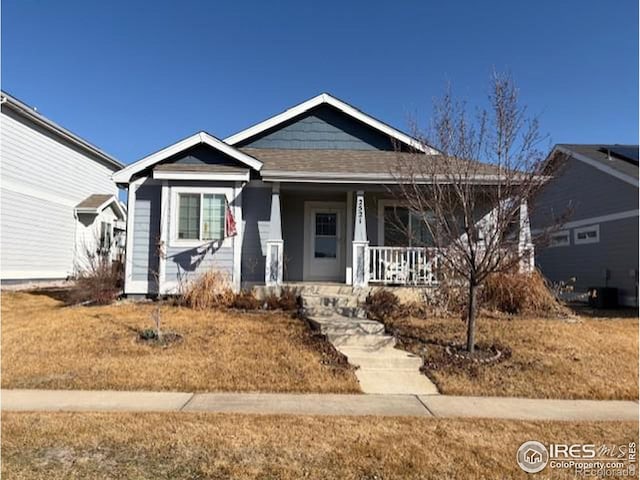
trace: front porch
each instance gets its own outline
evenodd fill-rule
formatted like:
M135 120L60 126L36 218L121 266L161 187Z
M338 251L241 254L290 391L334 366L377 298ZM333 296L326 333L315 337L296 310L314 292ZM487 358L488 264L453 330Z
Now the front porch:
M429 245L429 235L421 225L383 185L300 184L273 182L271 186L271 206L265 260L265 285L269 287L291 284L325 282L359 288L375 286L434 287L442 280L441 259L438 249ZM404 219L408 229L415 229L411 236L399 231L390 219L391 212L397 218Z

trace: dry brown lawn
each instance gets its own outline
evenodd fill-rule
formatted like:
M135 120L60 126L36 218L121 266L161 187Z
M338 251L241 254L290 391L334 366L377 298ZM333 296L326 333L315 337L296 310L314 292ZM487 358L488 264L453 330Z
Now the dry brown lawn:
M464 343L467 325L458 318L439 318L421 319L411 318L396 320L389 324L397 333L420 338L424 343L406 339L405 345L417 354L423 354L426 361L426 372L437 384L442 393L454 395L510 396L541 398L590 399L638 399L638 318L633 316L614 318L592 318L581 316L572 320L529 318L479 318L478 323L477 340L479 344L500 345L511 350L511 357L494 364L475 366L452 364L440 343ZM426 356L421 349L422 345L426 345Z
M345 392L359 392L358 383L352 370L324 341L312 334L303 322L284 313L251 313L200 311L168 306L163 307L163 329L177 332L183 336L183 341L168 348L162 348L140 343L137 339L137 331L152 327L152 305L128 303L101 307L67 307L57 300L43 294L2 292L2 388L153 390L196 391Z
M631 441L638 442L638 425L633 423L567 423L368 417L313 417L189 414L67 414L4 413L2 419L2 477L17 479L97 479L116 478L161 479L204 478L353 479L530 478L515 464L516 451L522 442L533 439L546 443L585 443L624 445ZM538 478L574 478L570 471L549 473L548 468Z

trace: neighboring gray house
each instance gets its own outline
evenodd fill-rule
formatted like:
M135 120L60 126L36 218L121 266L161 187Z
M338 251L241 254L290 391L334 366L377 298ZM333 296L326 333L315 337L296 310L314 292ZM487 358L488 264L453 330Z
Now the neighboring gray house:
M546 277L554 282L565 282L574 276L576 291L583 292L590 287L615 287L619 289L619 303L626 305L638 305L638 177L638 145L583 145L561 144L555 146L546 160L552 162L566 160L559 173L544 189L536 201L532 221L532 229L542 228L551 214L558 216L569 210L571 215L561 229L553 235L549 246L537 249L536 263Z
M369 282L420 285L434 284L435 257L430 249L411 244L410 238L425 238L427 234L418 232L402 237L388 219L401 216L409 229L424 229L424 225L413 217L402 204L389 195L387 186L398 181L393 169L401 157L409 161L427 161L438 153L398 130L327 94L321 94L221 141L202 131L130 165L113 175L114 182L128 189L128 211L125 294L168 294L176 292L182 281L210 269L226 272L235 289L256 284L278 285L283 282L336 282L359 286ZM481 181L494 176L493 171L474 181Z
M10 95L1 92L0 137L1 189L0 198L2 209L0 223L1 261L0 277L3 283L64 279L72 275L86 261L85 252L109 249L119 232L124 231L126 213L117 198L118 188L111 178L113 172L124 167L120 162L69 131L61 127Z

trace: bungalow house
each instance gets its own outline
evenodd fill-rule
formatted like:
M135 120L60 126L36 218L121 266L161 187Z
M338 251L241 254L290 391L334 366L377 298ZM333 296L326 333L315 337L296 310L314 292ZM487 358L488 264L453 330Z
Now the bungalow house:
M3 284L66 279L86 267L87 255L115 256L119 238L124 242L126 211L118 199L118 188L111 178L112 173L124 167L119 161L73 133L57 124L9 94L2 92L0 96L1 107L0 122L0 152L2 172L0 200L2 204L2 214L0 218L1 263L0 276Z
M551 215L562 215L567 212L569 217L559 231L554 233L549 244L537 251L536 264L545 276L553 282L567 282L571 279L575 279L574 289L580 294L592 287L612 287L618 289L618 303L631 306L638 305L638 192L639 183L638 145L576 144L559 144L554 147L546 160L553 163L561 157L564 163L558 175L549 181L536 200L532 221L532 228L543 228Z
M127 229L125 294L168 294L176 291L181 282L209 269L227 272L236 289L257 284L276 285L286 282L336 282L356 286L379 283L433 284L435 256L425 247L412 245L412 238L427 238L424 228L389 192L387 187L397 182L394 167L400 155L409 161L428 161L439 153L410 136L328 94L321 94L223 140L202 131L137 161L113 175L114 182L128 189L129 215ZM400 235L389 220L392 215L404 219L411 235Z

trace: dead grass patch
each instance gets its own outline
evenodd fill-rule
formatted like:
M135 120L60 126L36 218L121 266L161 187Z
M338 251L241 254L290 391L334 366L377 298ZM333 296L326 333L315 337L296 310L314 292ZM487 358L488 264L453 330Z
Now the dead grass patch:
M346 393L360 391L352 369L337 352L316 337L302 321L278 312L247 313L230 311L196 310L167 305L162 307L162 329L182 335L182 341L167 348L156 348L138 341L138 332L153 326L150 318L155 308L153 304L129 303L91 307L66 307L59 301L43 295L2 292L2 388L217 391L326 392Z
M638 399L638 318L593 319L581 317L569 320L513 317L507 318L494 318L480 317L477 323L477 343L486 347L495 346L507 353L498 362L485 365L479 365L453 361L445 352L445 346L452 343L463 344L465 337L466 324L458 318L405 318L386 321L387 327L400 338L400 346L424 357L427 375L435 381L442 393L454 395L509 396L539 398L594 399Z
M516 449L525 441L535 439L544 443L565 443L626 444L638 441L638 425L634 423L617 423L531 422L484 420L363 417L328 417L192 414L67 414L4 413L2 417L2 475L14 479L95 479L118 478L161 479L187 478L236 479L263 478L293 479L306 478L341 479L411 479L528 478L515 463ZM553 471L552 478L574 478L571 471Z

